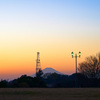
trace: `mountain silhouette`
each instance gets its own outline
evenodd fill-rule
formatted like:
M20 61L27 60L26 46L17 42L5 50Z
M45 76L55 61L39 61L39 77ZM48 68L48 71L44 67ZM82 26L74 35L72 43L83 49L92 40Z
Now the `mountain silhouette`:
M43 74L50 73L55 73L63 75L65 74L59 72L52 68L46 68L42 70L43 72ZM32 76L31 74L31 77L35 77L36 75L37 74L33 74Z

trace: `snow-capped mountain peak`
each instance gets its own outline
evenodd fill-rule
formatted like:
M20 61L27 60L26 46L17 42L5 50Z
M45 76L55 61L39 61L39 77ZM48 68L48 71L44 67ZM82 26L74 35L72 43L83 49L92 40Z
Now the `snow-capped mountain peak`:
M42 70L43 72L43 74L50 73L55 73L63 75L65 74L59 72L52 68L48 67L49 68L46 68ZM33 74L32 77L35 77L36 75L37 74Z

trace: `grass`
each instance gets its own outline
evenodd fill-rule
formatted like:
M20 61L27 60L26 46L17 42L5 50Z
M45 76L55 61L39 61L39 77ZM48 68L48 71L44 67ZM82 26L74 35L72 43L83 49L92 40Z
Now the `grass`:
M100 89L98 88L0 88L0 100L100 100Z

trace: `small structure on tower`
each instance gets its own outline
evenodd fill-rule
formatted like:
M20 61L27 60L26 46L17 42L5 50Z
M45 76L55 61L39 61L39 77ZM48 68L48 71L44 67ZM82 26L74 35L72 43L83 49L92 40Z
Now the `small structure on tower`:
M37 52L37 56L36 63L36 77L37 75L37 74L41 69L40 56L40 52Z

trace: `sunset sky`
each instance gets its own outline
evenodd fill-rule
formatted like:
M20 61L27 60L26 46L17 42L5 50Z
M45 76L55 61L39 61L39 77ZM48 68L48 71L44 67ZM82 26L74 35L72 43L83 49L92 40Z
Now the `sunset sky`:
M42 69L46 68L47 67L51 67L60 72L66 74L71 74L75 72L75 59L71 57L71 52L78 53L80 50L82 53L81 58L78 58L78 63L79 63L85 60L85 57L87 57L91 55L95 55L100 52L100 0L0 0L0 79L11 79L19 77L24 74L31 75L35 73L36 61L37 52L40 52L41 65Z

